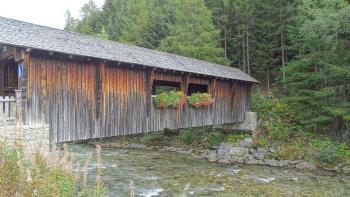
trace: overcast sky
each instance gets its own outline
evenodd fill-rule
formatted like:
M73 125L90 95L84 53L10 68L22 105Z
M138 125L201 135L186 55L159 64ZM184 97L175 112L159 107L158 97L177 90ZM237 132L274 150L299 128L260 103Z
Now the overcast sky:
M65 23L65 19L64 15L66 10L70 10L73 16L77 17L81 14L79 11L83 4L90 0L0 0L0 16L11 18L24 21L47 26L63 29ZM104 0L94 0L100 7L103 5Z

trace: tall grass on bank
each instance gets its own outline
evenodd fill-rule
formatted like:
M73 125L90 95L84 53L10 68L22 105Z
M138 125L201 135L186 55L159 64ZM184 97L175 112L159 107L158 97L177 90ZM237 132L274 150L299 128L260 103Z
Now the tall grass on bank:
M32 153L28 153L28 148L20 137L17 137L13 140L8 139L5 135L0 141L0 197L35 196L43 196L48 197L52 196L57 197L68 197L72 196L91 197L89 196L99 197L106 196L101 178L102 170L102 162L100 154L101 149L98 145L96 149L97 153L98 170L97 168L98 175L95 186L88 185L88 173L87 168L89 161L85 162L83 174L82 177L79 173L79 170L73 170L73 159L68 149L67 145L63 145L63 153L58 151L58 150L54 144L51 151L48 155L44 156L45 151L41 150L40 146L35 146L35 150L29 151ZM78 184L81 178L83 179L83 185ZM5 131L11 132L8 128L4 127Z
M21 141L17 140L12 144L8 144L4 142L1 143L0 154L1 159L0 166L0 196L75 196L76 189L76 177L73 172L70 158L65 152L63 157L51 158L49 161L38 152L30 159L25 156L24 148Z
M22 133L22 126L10 128L6 124L6 119L3 124L0 128L0 151L0 197L31 197L35 196L52 197L102 197L107 196L102 179L102 173L103 166L101 156L101 146L97 144L96 149L97 174L94 183L89 183L88 171L89 163L92 159L91 155L87 158L81 169L79 164L73 165L73 156L70 152L66 144L63 145L63 151L61 151L53 144L50 151L45 149L50 149L44 146L44 127L42 127L41 134L37 144L27 143L25 136L31 133ZM135 186L132 180L129 185L129 193L130 197L135 197ZM188 184L181 195L185 197L189 189L190 185ZM7 134L14 133L15 139L9 138ZM16 119L14 125L18 125Z

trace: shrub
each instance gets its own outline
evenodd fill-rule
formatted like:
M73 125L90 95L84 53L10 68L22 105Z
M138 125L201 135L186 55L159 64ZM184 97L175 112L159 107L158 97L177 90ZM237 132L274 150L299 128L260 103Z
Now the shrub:
M20 169L19 162L21 155L21 151L17 151L12 149L6 150L1 149L0 153L1 151L0 173L0 196L15 196L18 184L19 183L21 182L21 174Z
M334 163L337 161L342 160L346 160L350 158L350 152L348 146L344 143L337 143L333 142L328 138L323 138L325 139L312 140L312 145L316 152L318 161L326 163Z
M223 141L224 141L225 135L221 132L217 131L219 132L209 132L208 137L209 148L210 148L214 147L218 145Z
M275 123L275 126L269 131L268 136L270 136L271 139L279 141L287 141L291 135L295 133L292 129L288 127L284 127L283 125L279 123Z
M276 140L285 141L292 135L301 129L294 123L296 118L293 113L289 110L287 105L283 102L272 95L263 95L258 92L253 95L251 100L252 102L252 110L257 112L261 123L259 126L262 134L268 135L272 139Z
M334 163L338 159L337 152L337 148L335 144L333 143L327 138L328 139L318 140L314 140L312 141L312 145L316 152L316 159L321 162L328 163Z
M195 135L193 131L189 130L184 130L180 132L179 136L179 140L181 144L184 144L188 145L198 142L198 140L197 140ZM198 138L198 135L197 136Z
M157 108L165 108L169 107L176 108L181 108L186 102L185 97L183 92L179 91L171 91L169 92L164 92L160 94L158 94L154 100L155 104Z
M191 145L189 146L196 147L213 148L219 144L223 141L224 141L225 136L222 131L218 131L218 130L213 131L210 129L203 127L205 128L200 128L188 129L180 131L178 138L180 144Z
M226 141L226 142L234 144L241 140L245 139L246 138L250 137L250 135L246 133L239 133L241 134L235 133L231 133L233 134L228 135Z
M343 159L345 159L345 160L350 158L350 151L348 147L345 143L339 143L341 144L337 144L337 156Z
M146 145L156 146L157 145L165 145L168 141L169 137L162 134L164 133L160 132L155 132L153 133L148 133L143 135L141 139L141 143L145 144Z
M76 181L76 177L69 169L65 169L60 166L53 166L46 161L39 152L34 155L33 160L29 160L24 157L22 146L23 145L14 143L14 145L6 145L2 146L0 151L1 153L0 172L0 196L74 196L77 188ZM68 160L64 160L62 159L60 163L69 165Z
M276 159L283 160L296 160L308 158L312 153L312 152L308 146L307 140L306 142L305 139L301 138L292 138L294 139L289 142L283 142L281 146L281 150L275 155Z
M208 93L193 93L192 95L188 97L188 99L190 106L197 108L202 107L206 107L214 103L214 99L212 99L211 95Z
M263 137L262 137L258 136L260 137L255 138L255 144L259 147L267 147L268 146L268 142L267 138Z
M61 158L56 151L50 154L50 158L44 158L39 149L32 157L25 157L23 144L19 141L14 142L16 143L10 145L5 142L0 142L0 196L78 196L89 196L100 197L105 196L103 185L100 180L96 187L84 185L83 188L89 188L85 191L81 191L81 188L78 184L78 180L79 174L76 174L73 170L73 164L69 153L66 146L64 146L64 152ZM101 173L100 169L98 174Z

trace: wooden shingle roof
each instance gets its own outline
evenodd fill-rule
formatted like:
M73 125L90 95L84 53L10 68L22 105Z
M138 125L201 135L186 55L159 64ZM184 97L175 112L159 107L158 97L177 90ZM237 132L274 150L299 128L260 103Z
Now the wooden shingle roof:
M113 61L116 61L164 69L205 75L251 82L258 82L254 78L239 69L181 56L131 45L122 43L105 40L76 33L68 32L61 30L44 26L37 25L8 18L0 17L0 44L29 48L48 51L96 58Z

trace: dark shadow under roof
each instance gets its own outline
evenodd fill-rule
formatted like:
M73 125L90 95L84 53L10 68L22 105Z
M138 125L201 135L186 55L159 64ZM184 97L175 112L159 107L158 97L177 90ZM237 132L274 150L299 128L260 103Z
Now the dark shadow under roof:
M254 78L239 69L181 56L131 45L101 39L76 33L68 32L53 28L33 24L16 20L0 17L0 43L2 44L28 48L50 51L55 52L103 59L108 60L142 65L159 68L192 73L238 80L252 82L258 82Z

